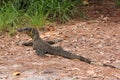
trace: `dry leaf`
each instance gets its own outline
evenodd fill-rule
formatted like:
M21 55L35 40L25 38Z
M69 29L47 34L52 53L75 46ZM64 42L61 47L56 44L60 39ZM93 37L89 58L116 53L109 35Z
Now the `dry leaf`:
M13 75L15 76L19 76L20 74L20 72L14 72Z

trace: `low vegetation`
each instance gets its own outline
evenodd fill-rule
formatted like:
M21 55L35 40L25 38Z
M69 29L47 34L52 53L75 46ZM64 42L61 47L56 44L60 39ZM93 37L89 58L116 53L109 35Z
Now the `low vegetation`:
M33 25L37 27L40 27L47 23L45 22L51 21L58 20L62 22L66 22L67 21L74 16L75 11L76 12L75 8L78 1L80 2L80 0L76 1L72 0L26 0L28 1L24 0L1 0L0 5L1 3L0 8L0 30L5 30L10 28L8 27L14 27L21 24L25 24L27 23Z
M87 0L0 0L0 30L1 32L6 30L11 32L13 32L9 30L13 30L19 25L28 25L28 24L36 27L40 27L39 28L48 23L54 21L59 21L63 23L68 21L72 18L78 13L81 12L77 10L78 8L78 6L83 5L88 5L90 2ZM115 0L116 4L116 6L120 7L120 0ZM96 1L98 2L96 3L100 3L100 1L99 0L95 0ZM85 14L81 13L83 14L80 14L80 16ZM94 0L90 0L90 1L94 1Z
M120 7L120 0L115 0L117 8L118 7Z

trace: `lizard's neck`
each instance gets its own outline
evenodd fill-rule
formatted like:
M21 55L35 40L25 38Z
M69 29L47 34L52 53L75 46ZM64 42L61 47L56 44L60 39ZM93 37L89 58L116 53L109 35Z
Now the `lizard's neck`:
M32 39L35 41L41 39L39 35L39 33L37 29L34 29L33 36L32 34Z
M39 35L34 35L32 39L35 41L39 39L40 39Z

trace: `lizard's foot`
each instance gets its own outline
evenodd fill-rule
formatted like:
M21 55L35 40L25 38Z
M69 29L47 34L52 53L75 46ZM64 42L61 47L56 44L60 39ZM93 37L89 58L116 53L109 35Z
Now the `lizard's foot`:
M53 40L46 40L45 42L49 43L50 45L55 44L62 41L61 39L57 39Z
M38 56L46 58L44 57L48 57L44 54L37 54Z
M33 44L33 42L29 41L31 42L23 42L22 45L27 46L32 46Z

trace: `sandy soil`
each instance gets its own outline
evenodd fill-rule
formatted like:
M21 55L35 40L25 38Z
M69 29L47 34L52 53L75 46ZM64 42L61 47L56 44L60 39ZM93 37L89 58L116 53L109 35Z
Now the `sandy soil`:
M32 47L28 47L21 45L19 45L23 42L31 40L27 35L18 33L15 36L11 37L7 35L4 35L0 36L0 80L120 80L120 34L119 36L120 28L120 23L111 22L110 24L109 22L99 19L101 20L95 20L83 22L73 22L73 23L58 27L51 31L41 31L41 37L46 40L51 39L49 40L56 39L62 39L63 41L54 45L55 46L61 46L66 50L71 52L75 54L81 55L94 61L102 63L106 63L114 66L118 68L119 69L115 69L107 67L91 65L80 61L78 60L72 60L57 56L48 55L48 57L44 58L37 56ZM18 71L20 75L14 74Z

